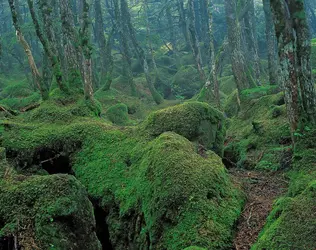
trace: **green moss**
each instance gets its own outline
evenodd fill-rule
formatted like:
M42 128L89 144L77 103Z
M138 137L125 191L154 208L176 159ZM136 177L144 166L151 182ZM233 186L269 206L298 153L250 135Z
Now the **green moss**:
M232 117L237 115L240 109L240 106L238 97L238 93L237 89L234 91L228 96L226 101L224 105L224 111L227 116L231 118Z
M198 72L195 68L194 66L182 66L174 76L172 80L172 87L175 94L185 96L190 98L196 94L201 88L202 86Z
M218 78L220 89L221 91L227 95L229 95L237 88L236 85L234 78L234 76L230 75L229 76L225 76L219 79Z
M14 82L7 85L1 92L1 96L5 98L10 98L15 97L19 98L23 97L27 97L33 94L33 92L29 85L28 85L26 81L21 81L17 82Z
M272 212L267 220L264 231L261 234L257 243L251 249L279 249L283 250L292 249L313 249L316 241L315 231L316 219L315 211L316 203L316 184L314 180L300 195L293 198L284 198L277 201Z
M203 157L196 153L197 149L189 140L175 133L161 131L156 139L152 128L158 128L158 124L149 123L150 119L137 129L118 129L107 125L93 117L73 117L71 121L65 120L59 122L38 118L38 122L27 123L29 118L21 116L5 123L5 130L2 143L12 155L16 154L16 162L24 165L24 172L30 171L40 150L48 150L65 155L71 155L75 176L86 188L90 197L109 213L107 219L112 245L117 249L124 249L126 242L131 242L138 250L150 244L155 249L167 249L174 250L196 245L209 249L226 249L231 246L234 225L240 213L242 200L240 193L232 183L220 159L215 153L205 150ZM61 246L60 249L68 249L76 237L86 236L86 233L65 236L66 242L58 241L62 235L67 234L68 226L64 226L64 218L71 214L79 228L73 232L87 229L85 222L77 224L77 211L81 211L81 206L74 208L72 204L76 203L85 206L85 197L76 184L71 184L76 188L70 189L67 181L77 183L73 177L66 177L66 184L59 181L60 175L33 177L26 182L25 186L15 188L17 195L10 193L10 199L19 200L23 194L22 205L35 189L36 197L43 206L38 213L41 217L36 222L36 232L41 242ZM222 121L222 114L206 104L193 102L166 109L164 112L177 115L174 120L181 119L183 125L173 127L182 130L189 136L196 135L186 123L188 122L199 131L198 135L208 135L209 126ZM40 197L42 191L51 202L46 204ZM14 228L14 220L8 219L7 228ZM0 196L7 200L6 191L2 191ZM172 123L172 116L163 116ZM7 203L6 212L13 204ZM71 193L77 190L78 198ZM223 142L217 137L216 142ZM59 198L53 198L57 193ZM85 212L90 214L89 209ZM29 204L27 199L25 204Z
M282 157L283 151L287 150L291 142L290 132L283 99L283 93L266 95L256 90L248 90L241 101L241 108L237 115L232 118L229 123L230 125L227 131L227 136L228 140L226 144L225 154L234 156L234 161L239 166L247 168L255 168L269 170L276 170L280 168L280 162ZM232 111L235 107L232 100L225 108L225 112ZM278 116L273 117L275 110L279 110ZM283 145L284 140L288 142ZM278 148L282 148L279 150L273 150Z
M10 109L17 110L23 109L23 108L40 102L41 98L40 94L36 92L34 92L34 93L26 97L19 98L15 97L2 99L0 102L0 105L3 105L9 107Z
M183 136L192 141L194 141L203 145L207 148L215 151L220 155L222 154L224 135L225 137L225 122L222 113L205 103L197 102L189 102L172 107L152 113L143 124L145 130L152 136L158 136L164 132L171 131L175 132Z
M102 135L98 143L88 141L77 157L77 161L74 167L76 175L83 184L87 186L89 193L102 201L103 206L112 206L113 202L119 205L119 214L115 209L111 210L108 221L112 243L118 249L124 249L124 245L130 234L135 235L137 244L142 244L148 236L154 248L159 249L180 249L193 244L204 246L208 249L223 249L231 244L232 233L231 229L240 211L240 201L238 193L233 187L222 165L220 158L210 151L205 159L197 154L192 144L186 139L174 133L165 133L149 143L144 141L138 141L123 133L115 132ZM142 218L138 228L128 226L134 222ZM104 148L107 152L102 152ZM127 227L130 231L126 232Z
M185 250L206 250L206 248L204 248L193 246L191 246L184 249Z
M117 125L127 125L129 122L128 112L128 108L124 103L120 103L111 107L107 110L105 114L108 119L112 122Z
M96 234L91 228L95 227L95 222L93 214L93 209L86 192L83 187L74 177L66 175L38 176L29 177L12 174L9 177L7 173L6 178L0 181L0 202L1 203L0 214L1 221L4 225L0 230L0 235L8 236L19 231L19 244L23 245L26 249L33 249L36 247L40 249L79 249L78 246L82 249L102 249L97 239Z

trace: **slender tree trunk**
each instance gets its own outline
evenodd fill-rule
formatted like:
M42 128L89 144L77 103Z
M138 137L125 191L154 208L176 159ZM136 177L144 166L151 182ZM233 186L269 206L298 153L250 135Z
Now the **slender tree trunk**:
M53 70L56 81L61 91L68 93L68 89L64 82L63 83L63 78L61 69L60 60L58 56L59 55L54 54L53 49L52 51L52 46L49 41L45 38L40 28L40 26L37 17L35 13L33 0L27 0L27 1L35 29L37 35L43 46L45 52L48 56L50 60Z
M210 10L210 6L212 6L212 0L203 0L207 3L206 4L208 10L209 22L208 28L209 26L209 32L208 30L209 35L210 47L209 45L210 57L210 74L214 88L214 92L216 103L218 108L220 108L220 94L219 85L217 77L217 70L216 66L215 49L214 42L213 23L213 19L212 14Z
M188 4L189 6L189 14L190 12L189 21L188 31L189 33L189 39L192 52L195 59L196 66L198 71L200 75L200 78L202 82L206 82L205 71L204 73L201 56L201 52L198 39L197 36L195 24L195 19L194 2L193 0L189 0Z
M249 9L246 14L244 18L245 27L245 31L247 44L247 49L248 49L250 53L250 57L252 62L255 79L257 85L260 85L260 74L261 76L260 67L260 61L258 43L257 38L257 34L255 26L256 25L255 16L254 0L250 0L245 4L249 5Z
M19 24L18 19L18 13L16 10L15 4L14 0L8 0L12 16L13 24L15 28L17 37L19 42L23 48L28 59L28 61L33 77L34 80L37 87L40 92L43 99L47 99L48 97L48 90L43 86L42 85L43 80L36 65L31 49L28 43L24 37Z
M239 94L243 90L248 88L254 86L253 82L251 78L251 75L247 68L244 56L242 52L241 33L241 26L238 18L237 11L237 5L236 0L225 0L225 7L227 24L228 32L228 38L230 49L230 54L233 72Z
M270 0L263 0L263 7L265 15L266 28L265 33L266 31L267 50L268 54L268 60L269 80L270 84L274 85L278 85L279 83L278 78L279 68L277 50L276 45L277 45L276 41L274 24L270 6Z
M185 13L183 0L177 0L177 6L179 14L179 20L180 28L183 34L183 36L185 40L186 46L190 45L189 44L189 39L187 29L186 17Z
M90 37L91 35L89 27L90 22L89 17L89 7L90 7L87 1L86 0L82 0L83 13L82 16L82 23L80 35L81 37L81 45L83 52L84 59L83 62L83 66L84 72L83 70L84 82L84 91L85 99L93 102L93 91L92 70L92 59L91 61L92 48L90 44Z

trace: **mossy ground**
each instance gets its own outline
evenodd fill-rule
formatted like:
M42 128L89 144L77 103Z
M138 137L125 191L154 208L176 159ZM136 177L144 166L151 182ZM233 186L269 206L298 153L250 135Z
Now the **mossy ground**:
M313 249L315 245L316 240L314 236L316 222L315 209L316 205L315 200L315 185L316 173L314 164L315 160L315 133L313 127L306 127L300 132L295 134L297 142L294 150L292 149L291 140L284 102L282 93L277 93L276 87L259 87L261 88L252 89L245 91L240 94L240 109L237 114L234 110L228 126L225 156L229 158L228 164L232 162L238 167L263 171L283 171L288 178L289 186L288 190L283 197L281 197L275 201L273 210L268 217L265 226L259 236L258 240L251 249Z
M234 225L240 213L243 200L239 190L233 185L218 156L214 153L205 149L201 152L192 142L175 132L182 133L193 141L196 136L202 135L208 144L216 138L216 142L221 141L212 135L217 131L224 132L217 126L223 115L206 104L196 102L188 103L157 112L170 121L171 127L166 127L162 120L156 119L154 124L151 117L141 126L119 129L100 118L95 117L93 113L82 110L77 102L61 106L51 101L42 103L39 108L3 122L4 130L2 142L8 153L9 161L16 166L19 173L26 175L34 174L34 165L37 161L39 153L43 150L65 155L71 160L72 169L76 177L85 187L89 195L100 207L108 212L107 221L109 228L111 242L116 249L129 249L132 243L137 248L150 245L154 249L181 249L192 245L212 249L225 249L231 246ZM58 242L66 231L53 227L47 229L46 224L40 224L43 236L35 239L39 244L61 246L62 242ZM61 176L68 181L77 181L72 177L57 174L56 175L32 177L24 184L36 188L37 182L32 183L32 179L45 183ZM51 209L53 215L68 215L68 206ZM1 187L16 190L20 196L19 185L3 182ZM211 133L206 131L204 122L216 125ZM53 193L48 198L55 201L52 195L59 192L52 188L49 192L43 187L43 192ZM74 204L78 202L84 203L70 193L69 196ZM15 199L15 193L5 192L8 196L6 199ZM48 224L59 220L54 217L48 217ZM44 202L37 205L41 211L46 209ZM152 134L160 125L165 128L158 133ZM90 227L83 223L81 227L87 233ZM9 205L2 208L4 214L10 209ZM79 208L74 213L75 218L80 217ZM40 166L37 166L37 174L42 173ZM187 118L192 126L188 127L185 122ZM33 192L32 188L25 188L26 192ZM177 117L173 117L172 110L178 113ZM36 199L41 200L41 196L36 192ZM94 223L93 218L86 220ZM81 200L86 196L80 194ZM66 184L57 184L63 186L67 188ZM97 239L93 244L98 245ZM15 210L18 215L20 210Z
M250 169L257 168L255 169L276 170L280 167L281 157L289 148L291 144L291 140L283 97L283 93L275 93L275 87L260 87L242 92L240 96L240 108L235 108L238 104L236 95L238 94L234 92L226 105L227 112L231 118L228 122L229 126L227 131L226 152L226 157L235 162L238 166Z

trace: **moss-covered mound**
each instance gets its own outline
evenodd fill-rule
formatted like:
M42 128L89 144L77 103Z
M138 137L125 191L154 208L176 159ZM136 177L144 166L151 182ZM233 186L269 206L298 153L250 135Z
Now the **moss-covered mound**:
M97 239L95 231L95 222L93 214L93 208L84 187L73 177L68 175L34 176L30 177L15 174L13 170L2 161L0 168L1 177L0 182L0 236L16 236L19 244L25 249L89 249L93 250L102 248Z
M79 225L77 219L86 198L79 184L77 191L76 180L72 177L58 174L59 169L55 161L60 157L68 157L73 173L84 186L95 203L106 215L110 240L114 249L143 249L149 246L153 249L166 249L175 250L193 246L209 249L226 249L231 247L234 225L240 213L243 199L231 181L219 157L211 151L197 149L189 140L173 132L162 132L153 137L151 129L159 126L150 127L148 121L138 129L117 128L107 125L97 118L72 116L71 122L67 120L60 123L53 123L45 119L30 123L27 117L19 117L6 122L2 145L6 147L9 160L15 160L19 170L29 175L34 173L34 164L38 171L49 158L50 168L55 168L55 175L29 177L20 184L14 184L14 191L10 192L4 188L5 199L17 199L21 193L27 197L18 204L23 207L31 205L30 212L38 207L29 202L29 191L35 189L36 197L43 206L42 213L44 220L39 220L41 231L38 240L39 244L46 244L48 238L59 240L65 229L53 226L53 230L43 222L48 218L49 225L63 221L65 213L78 203L77 210L73 213L75 225ZM196 128L213 126L222 119L221 113L206 104L193 102L173 107L181 110L176 119L186 122L186 116L190 115L190 123ZM69 233L70 242L47 242L55 245L62 244L71 244L82 239L78 235ZM64 210L55 208L55 203L48 205L41 198L42 191L51 202L62 203ZM83 222L78 230L94 231ZM67 208L63 196L71 197L71 203ZM187 126L183 129L189 136L194 134ZM75 196L74 186L81 198ZM8 203L6 210L10 208L15 206ZM91 214L90 206L85 213ZM62 249L72 249L65 245ZM94 240L96 250L98 242ZM169 107L165 112L171 112ZM52 198L58 193L58 198ZM216 132L223 131L217 128ZM61 183L60 178L66 183ZM38 231L31 230L34 234ZM144 130L148 125L148 131ZM82 216L82 220L88 217Z
M229 102L225 105L225 110L231 118L229 122L229 126L227 132L227 139L225 148L224 159L238 166L251 169L253 168L271 170L275 170L288 167L286 157L291 157L289 149L291 145L291 139L284 102L283 93L271 94L274 90L274 87L270 88L263 87L245 91L241 93L240 102L240 110L236 109L238 102L236 93L230 97ZM283 160L285 164L281 164Z
M150 142L144 142L133 140L127 135L117 132L101 135L100 142L92 144L89 141L78 155L74 169L77 177L88 189L89 193L99 200L105 210L110 210L108 220L111 241L116 249L128 249L127 241L137 249L141 249L148 244L154 249L181 249L193 244L211 249L225 249L231 245L233 225L240 212L241 198L233 186L223 166L219 157L210 151L203 157L196 153L192 144L182 136L169 132L162 135ZM98 150L106 148L105 153Z
M32 89L26 81L21 80L17 82L11 81L4 87L0 93L0 105L3 105L9 107L10 109L19 110L39 102L41 98L39 93L33 91Z
M164 132L171 131L175 132L185 137L190 140L204 145L207 149L211 149L220 155L221 155L225 133L225 124L224 118L221 112L213 108L209 104L198 102L188 102L186 103L158 111L151 114L144 123L145 130L152 136L158 136Z
M128 112L128 108L124 103L120 103L113 106L112 106L107 110L105 114L108 119L113 123L117 125L127 125L129 122Z

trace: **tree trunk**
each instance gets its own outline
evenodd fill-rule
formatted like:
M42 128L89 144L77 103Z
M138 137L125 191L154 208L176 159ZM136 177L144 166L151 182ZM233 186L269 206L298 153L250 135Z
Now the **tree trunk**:
M13 24L15 28L17 37L19 42L23 48L28 59L28 61L34 80L37 87L40 92L42 97L44 100L48 98L48 89L47 89L43 86L42 85L42 80L43 80L36 65L31 49L28 43L25 39L21 30L18 20L18 13L17 13L15 5L14 0L8 0L12 16Z
M247 48L250 53L250 57L252 62L252 67L254 72L255 80L257 85L261 85L260 80L260 61L258 43L257 38L257 34L255 26L256 21L255 19L255 15L254 0L250 0L245 4L249 5L249 9L244 17L245 31Z
M270 5L270 0L263 0L263 7L265 15L266 28L265 33L266 31L267 50L268 54L268 60L269 80L270 84L274 85L278 85L279 84L278 77L279 71L278 58L276 45L277 45L276 41L274 25Z
M285 95L285 101L287 108L287 112L292 134L295 132L298 127L299 117L299 105L298 100L299 91L298 80L296 72L296 55L295 40L292 23L291 17L289 11L289 7L285 1L271 0L271 8L274 16L274 20L278 45L279 54L281 69L280 79L282 83L284 89Z
M300 85L301 91L302 102L306 117L308 121L315 124L316 120L316 107L315 92L314 83L312 79L311 54L311 38L306 16L304 1L290 0L290 9L293 20L293 26L295 30L296 36L297 61L298 69L298 77Z
M90 22L89 17L89 7L90 7L87 1L86 0L82 0L83 13L82 14L82 23L80 35L81 39L81 46L83 53L84 58L83 63L83 67L84 87L84 91L85 99L93 102L93 92L92 71L92 59L91 61L92 48L90 44L90 35L91 37L89 26Z
M40 28L40 26L37 18L35 13L33 0L27 0L27 1L35 29L36 33L38 37L41 42L45 52L49 58L51 63L56 81L61 91L67 93L69 92L67 87L63 81L63 79L60 62L58 55L54 54L53 49L52 51L52 46L49 41L45 38Z
M238 18L237 11L237 6L236 0L225 0L225 7L227 24L228 34L228 38L230 49L230 54L233 72L239 94L243 90L248 88L254 86L253 82L251 78L251 73L248 71L243 53L242 54L241 31L241 26Z

